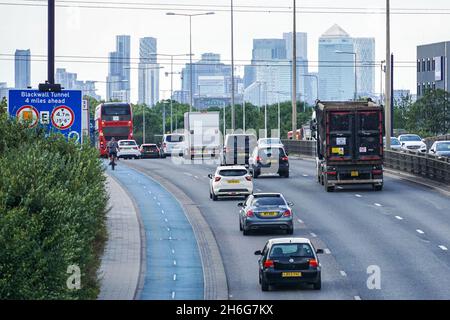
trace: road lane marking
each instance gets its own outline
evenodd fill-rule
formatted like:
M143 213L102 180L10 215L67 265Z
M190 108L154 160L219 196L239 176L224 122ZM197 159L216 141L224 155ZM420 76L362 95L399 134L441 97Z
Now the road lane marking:
M162 204L159 202L157 202L157 205L160 206Z
M172 295L172 299L175 299L175 292L173 290Z
M170 232L170 228L167 228L167 231Z
M399 220L403 220L403 218L399 216L395 216L395 218Z
M172 250L172 254L175 254L175 250L173 248Z
M331 254L331 253L330 249L326 248L327 249L324 249L325 254Z
M176 281L177 275L175 273L173 276L173 281Z
M337 186L337 189L341 189L340 190L344 188L341 186Z
M168 219L166 218L164 219L166 223L168 223Z
M192 174L186 172L182 173L188 176L192 176Z
M361 297L359 296L354 296L354 300L361 300Z
M419 229L417 229L416 232L420 234L424 234L424 231L423 231Z
M194 176L195 179L199 179L199 177L198 176Z
M374 203L374 205L378 207L382 207L382 205L378 203Z
M261 192L262 190L257 188L256 191Z
M355 194L356 197L360 198L363 197L359 194Z
M302 174L303 177L308 177L308 175L306 174Z
M341 270L340 273L343 277L346 277L347 275L345 271Z
M310 233L310 234L312 237L316 237L318 236L314 233Z
M305 223L300 219L296 220L301 224Z
M437 246L442 250L444 251L448 251L448 248L442 245Z
M173 260L173 265L176 266L177 264L176 260Z

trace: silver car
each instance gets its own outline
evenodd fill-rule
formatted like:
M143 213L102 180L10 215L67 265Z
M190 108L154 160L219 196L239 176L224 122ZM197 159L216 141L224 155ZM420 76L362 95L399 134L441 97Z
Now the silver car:
M292 235L294 231L293 214L291 207L294 205L286 201L282 194L278 193L256 193L248 197L244 203L239 203L237 206L241 208L239 215L239 221L240 229L244 235L248 235L253 230L284 230L287 234Z
M434 155L441 157L450 157L450 141L436 141L432 146L430 149L429 154Z

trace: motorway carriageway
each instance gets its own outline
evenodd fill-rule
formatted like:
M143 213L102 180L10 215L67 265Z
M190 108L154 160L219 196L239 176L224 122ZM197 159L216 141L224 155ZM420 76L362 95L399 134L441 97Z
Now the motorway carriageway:
M282 192L287 200L294 203L295 227L294 236L310 238L316 247L325 249L325 254L319 257L322 265L322 291L315 291L309 288L278 288L269 292L262 292L258 283L257 257L253 254L255 250L262 249L267 239L277 237L287 237L283 234L256 234L244 237L239 230L237 204L242 199L225 199L214 202L209 199L209 179L207 175L214 172L216 166L205 164L176 164L169 158L119 161L117 175L127 166L148 174L155 173L169 180L188 195L201 211L213 232L220 250L227 277L230 299L450 299L450 255L448 251L450 244L450 198L432 189L390 176L385 178L384 191L376 192L369 186L348 186L331 193L325 192L323 187L316 182L315 163L309 160L290 160L291 168L289 179L274 177L262 177L255 180L254 192ZM129 177L124 175L121 180L139 203L141 197L147 197L139 182L144 180L143 176L135 172ZM381 272L380 288L371 289L367 286L368 272L378 268ZM166 252L153 245L154 251L147 249L148 261L164 259ZM153 208L144 208L156 215L159 206L153 202Z

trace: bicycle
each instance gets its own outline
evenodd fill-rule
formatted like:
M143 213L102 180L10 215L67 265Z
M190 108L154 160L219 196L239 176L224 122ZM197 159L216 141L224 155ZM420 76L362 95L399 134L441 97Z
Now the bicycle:
M117 165L115 161L116 157L116 156L117 155L113 154L111 155L110 156L110 161L109 165L111 165L112 170L115 170L115 166Z

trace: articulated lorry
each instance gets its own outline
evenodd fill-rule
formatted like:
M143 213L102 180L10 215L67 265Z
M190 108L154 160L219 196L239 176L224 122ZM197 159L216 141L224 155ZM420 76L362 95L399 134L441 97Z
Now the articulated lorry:
M338 185L361 184L371 184L376 192L383 189L383 151L384 117L383 107L370 101L366 102L317 102L311 123L311 127L317 142L317 155L316 159L317 169L317 181L322 184L327 192L332 192Z
M186 149L184 153L186 157L190 157L192 159L195 157L202 157L207 155L214 157L219 155L221 147L220 122L220 112L186 112L184 115L184 127L186 135Z

